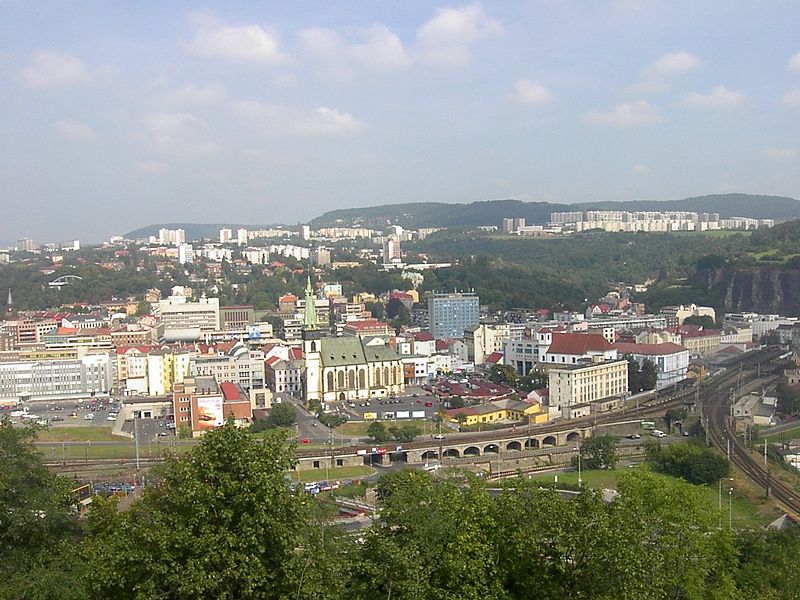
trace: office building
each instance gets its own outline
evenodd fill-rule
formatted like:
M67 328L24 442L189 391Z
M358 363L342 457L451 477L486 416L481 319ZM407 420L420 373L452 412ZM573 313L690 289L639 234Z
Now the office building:
M432 334L436 339L442 339L463 338L465 330L479 323L479 297L473 293L461 293L439 294L435 293L428 297L428 305L429 327Z

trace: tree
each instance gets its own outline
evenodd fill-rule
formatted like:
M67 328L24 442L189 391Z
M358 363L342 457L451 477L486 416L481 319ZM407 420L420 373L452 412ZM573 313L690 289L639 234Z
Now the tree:
M226 599L341 598L343 593L343 577L337 572L333 531L322 540L322 528L315 523L314 504L308 503L303 495L292 495L283 476L292 465L292 448L287 446L285 433L273 432L257 442L230 421L205 435L200 444L184 457L170 455L161 471L159 483L146 489L143 497L123 513L106 516L100 529L88 543L86 554L93 571L88 583L95 598L215 598Z
M453 409L457 409L465 407L465 402L461 396L451 396L448 400L449 407Z
M654 441L645 445L647 459L654 469L669 475L683 478L690 483L699 484L708 484L715 483L728 475L730 466L727 459L716 451L700 443L676 444L664 446Z
M293 425L296 423L297 415L297 411L294 405L289 402L280 402L272 405L269 415L269 419L273 427L288 427Z
M639 362L629 355L624 355L628 362L628 383L629 391L634 394L644 391L643 390L641 370Z
M510 385L512 386L517 384L518 376L513 366L509 365L491 365L489 372L488 379L494 383Z
M594 436L585 439L581 442L580 449L580 453L583 467L587 469L614 469L618 459L616 445L617 437L613 436Z
M640 378L641 391L647 391L655 389L657 382L658 372L655 363L649 359L645 359L642 364L641 369L641 380Z
M420 430L416 425L407 423L397 427L393 427L389 429L389 433L391 433L398 442L403 442L405 443L412 442L414 438L420 434Z
M693 325L702 327L704 330L717 329L715 320L711 316L707 315L700 316L698 315L693 315L684 319L683 324L686 325Z
M151 304L146 301L140 301L137 306L136 316L142 316L150 313L151 309Z
M527 394L534 390L548 387L549 382L548 380L548 376L543 370L537 369L532 369L524 376L519 379L519 385Z
M75 511L76 501L70 480L53 475L42 463L40 455L33 445L36 434L35 428L16 428L5 418L0 424L0 579L0 598L85 598L81 579L85 566L80 559L78 544L82 533Z
M800 393L788 385L785 380L781 380L776 387L777 406L778 412L784 415L795 415L800 414Z
M677 422L682 422L686 418L688 414L686 408L670 408L665 413L665 418L667 429L668 431L672 431L672 426Z
M379 301L369 301L365 303L365 308L371 312L372 317L379 320L384 320L386 313L385 307L383 303Z
M367 429L367 433L368 437L378 444L382 444L389 440L389 435L384 424L375 420L374 422L369 425Z

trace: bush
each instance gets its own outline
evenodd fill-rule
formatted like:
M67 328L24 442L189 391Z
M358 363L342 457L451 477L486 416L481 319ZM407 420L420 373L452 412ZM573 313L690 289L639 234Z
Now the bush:
M715 483L729 474L729 463L727 459L716 451L706 447L699 443L677 444L669 446L662 446L656 442L649 442L646 446L647 459L657 471L682 478L691 483L698 484L706 484Z

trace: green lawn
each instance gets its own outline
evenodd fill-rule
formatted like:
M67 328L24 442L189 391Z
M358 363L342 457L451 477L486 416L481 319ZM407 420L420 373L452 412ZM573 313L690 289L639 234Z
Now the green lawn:
M764 502L748 498L737 489L737 483L733 482L734 491L732 499L733 511L733 522L735 527L762 527L778 517L781 513ZM619 474L628 471L624 468L611 471L584 471L581 476L585 484L592 489L616 489ZM707 486L700 486L709 505L718 510L719 502L719 489L717 484ZM577 472L562 472L557 474L559 483L564 483L576 485L578 477ZM726 487L727 482L723 482L723 508L721 516L723 521L728 521L728 497ZM533 475L534 480L550 483L554 482L556 473ZM676 479L669 476L656 473L656 476L672 480Z
M325 480L334 481L364 477L373 474L375 470L366 466L354 466L352 467L344 467L330 468L326 471L324 468L294 472L289 473L293 481L308 482Z
M95 442L98 441L123 441L127 438L111 435L112 427L108 427L63 425L64 426L52 426L38 430L37 441L44 442L84 442L88 440Z
M778 433L772 434L765 437L769 443L779 443L783 441L788 441L796 438L800 438L800 421L797 421L794 427L791 428ZM763 443L761 445L763 449Z

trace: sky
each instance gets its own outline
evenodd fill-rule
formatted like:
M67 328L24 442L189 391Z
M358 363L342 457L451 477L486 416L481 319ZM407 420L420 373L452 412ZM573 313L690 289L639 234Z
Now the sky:
M406 202L463 202L511 198L529 201L667 200L710 193L738 192L800 196L800 6L796 0L513 0L448 3L394 0L376 2L320 1L137 2L0 0L0 240L30 237L39 242L78 239L95 242L148 224L169 222L300 223L331 209Z

